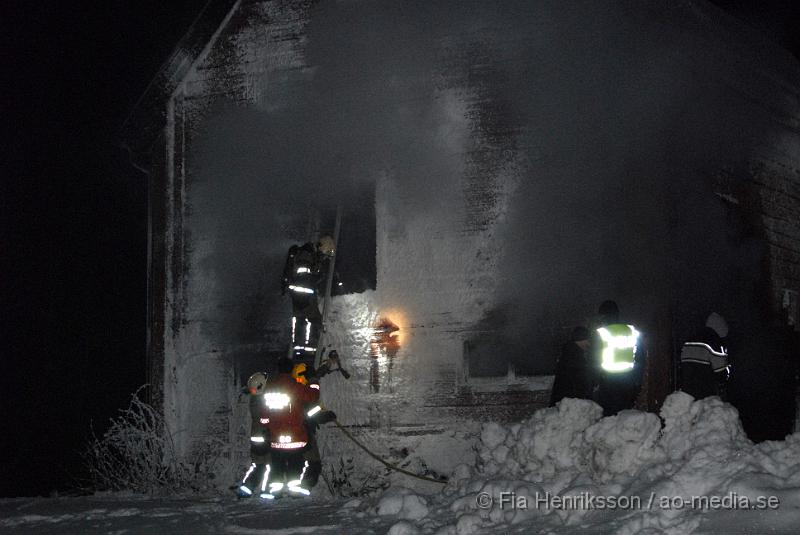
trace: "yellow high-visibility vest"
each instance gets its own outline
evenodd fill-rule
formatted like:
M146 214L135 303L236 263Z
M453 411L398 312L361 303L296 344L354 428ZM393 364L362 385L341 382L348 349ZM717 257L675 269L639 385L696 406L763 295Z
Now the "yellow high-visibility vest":
M632 370L634 366L638 340L640 334L632 325L620 324L610 324L596 330L602 343L600 364L603 370L614 373L626 372Z

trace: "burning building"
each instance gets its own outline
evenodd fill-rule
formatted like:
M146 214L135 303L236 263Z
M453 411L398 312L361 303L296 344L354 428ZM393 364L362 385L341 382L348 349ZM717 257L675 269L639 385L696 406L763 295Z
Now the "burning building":
M796 320L800 266L800 65L791 55L705 1L590 2L567 6L560 2L315 2L308 0L210 2L138 104L126 126L128 144L149 172L149 359L154 396L172 424L180 452L189 453L210 436L240 443L245 419L235 397L243 377L262 367L288 345L288 300L280 295L280 273L287 248L331 227L337 205L345 213L336 265L344 283L329 312L327 343L340 351L354 377L349 382L337 377L323 384L325 402L348 424L414 439L423 458L428 435L449 441L456 422L519 418L545 402L557 348L574 325L587 324L602 299L616 298L625 317L644 332L649 353L647 404L655 409L671 387L674 346L711 310L721 312L740 332L772 313ZM381 317L394 323L402 340L374 340L374 327Z

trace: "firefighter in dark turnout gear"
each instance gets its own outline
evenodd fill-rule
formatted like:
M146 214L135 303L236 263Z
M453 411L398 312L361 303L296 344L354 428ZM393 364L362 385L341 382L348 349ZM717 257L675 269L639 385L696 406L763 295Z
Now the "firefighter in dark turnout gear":
M603 408L604 416L613 415L624 409L632 409L639 391L644 360L640 345L640 333L634 326L620 322L618 305L613 301L604 301L599 308L599 324L593 334L591 345L597 384L597 401Z
M708 316L705 326L694 336L682 346L680 356L680 389L696 399L701 399L711 396L719 396L726 399L726 385L730 377L730 364L726 347L724 341L728 333L728 327L723 317L714 312Z
M283 272L282 281L282 295L289 291L292 301L292 352L293 358L307 359L315 354L322 325L322 318L319 308L318 296L324 279L323 272L327 258L333 256L335 249L333 239L324 235L316 244L310 242L300 246L294 245L289 250Z
M249 410L251 418L250 435L250 450L251 464L237 490L237 495L243 498L253 496L257 491L262 490L266 483L266 469L270 462L271 449L270 444L270 436L268 426L268 419L264 413L263 395L267 380L266 373L258 372L250 376L245 390L249 398Z
M310 491L317 483L322 471L322 463L316 436L319 425L335 420L336 416L333 411L323 410L321 403L317 401L304 406L305 418L304 422L308 436L308 443L303 451L303 458L308 465L301 483L302 487ZM319 371L315 373L312 367L303 363L295 364L292 370L292 375L299 384L307 385L311 388L319 390L319 378L329 373L327 362L320 367Z

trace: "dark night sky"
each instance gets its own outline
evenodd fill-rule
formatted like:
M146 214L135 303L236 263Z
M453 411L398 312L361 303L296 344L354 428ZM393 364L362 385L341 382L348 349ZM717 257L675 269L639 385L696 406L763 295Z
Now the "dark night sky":
M67 470L76 473L77 455L92 420L98 429L126 403L132 391L145 382L146 199L145 176L128 165L126 153L117 147L117 133L129 110L203 5L200 0L158 1L117 1L101 2L4 2L0 17L3 67L2 220L2 371L0 375L5 428L1 434L2 496L46 493L71 483Z
M77 455L93 420L97 430L126 403L132 391L145 382L146 177L128 164L127 154L117 146L119 128L135 102L202 7L206 0L74 2L16 0L3 2L0 18L2 69L2 182L0 216L2 323L0 343L0 376L5 428L0 435L0 496L44 494L71 486L69 473L78 474ZM714 3L760 29L800 57L800 12L795 2L774 0L766 2L719 0Z

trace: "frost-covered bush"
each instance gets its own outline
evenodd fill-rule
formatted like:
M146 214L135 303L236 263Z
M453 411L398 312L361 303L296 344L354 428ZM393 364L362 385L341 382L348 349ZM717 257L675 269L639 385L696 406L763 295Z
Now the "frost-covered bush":
M129 407L121 411L119 416L111 419L111 425L101 438L93 433L83 454L84 465L89 474L88 491L129 491L153 494L201 491L211 487L212 469L224 446L213 442L202 444L190 459L180 459L176 454L172 433L159 410L139 399L140 388L132 397Z

